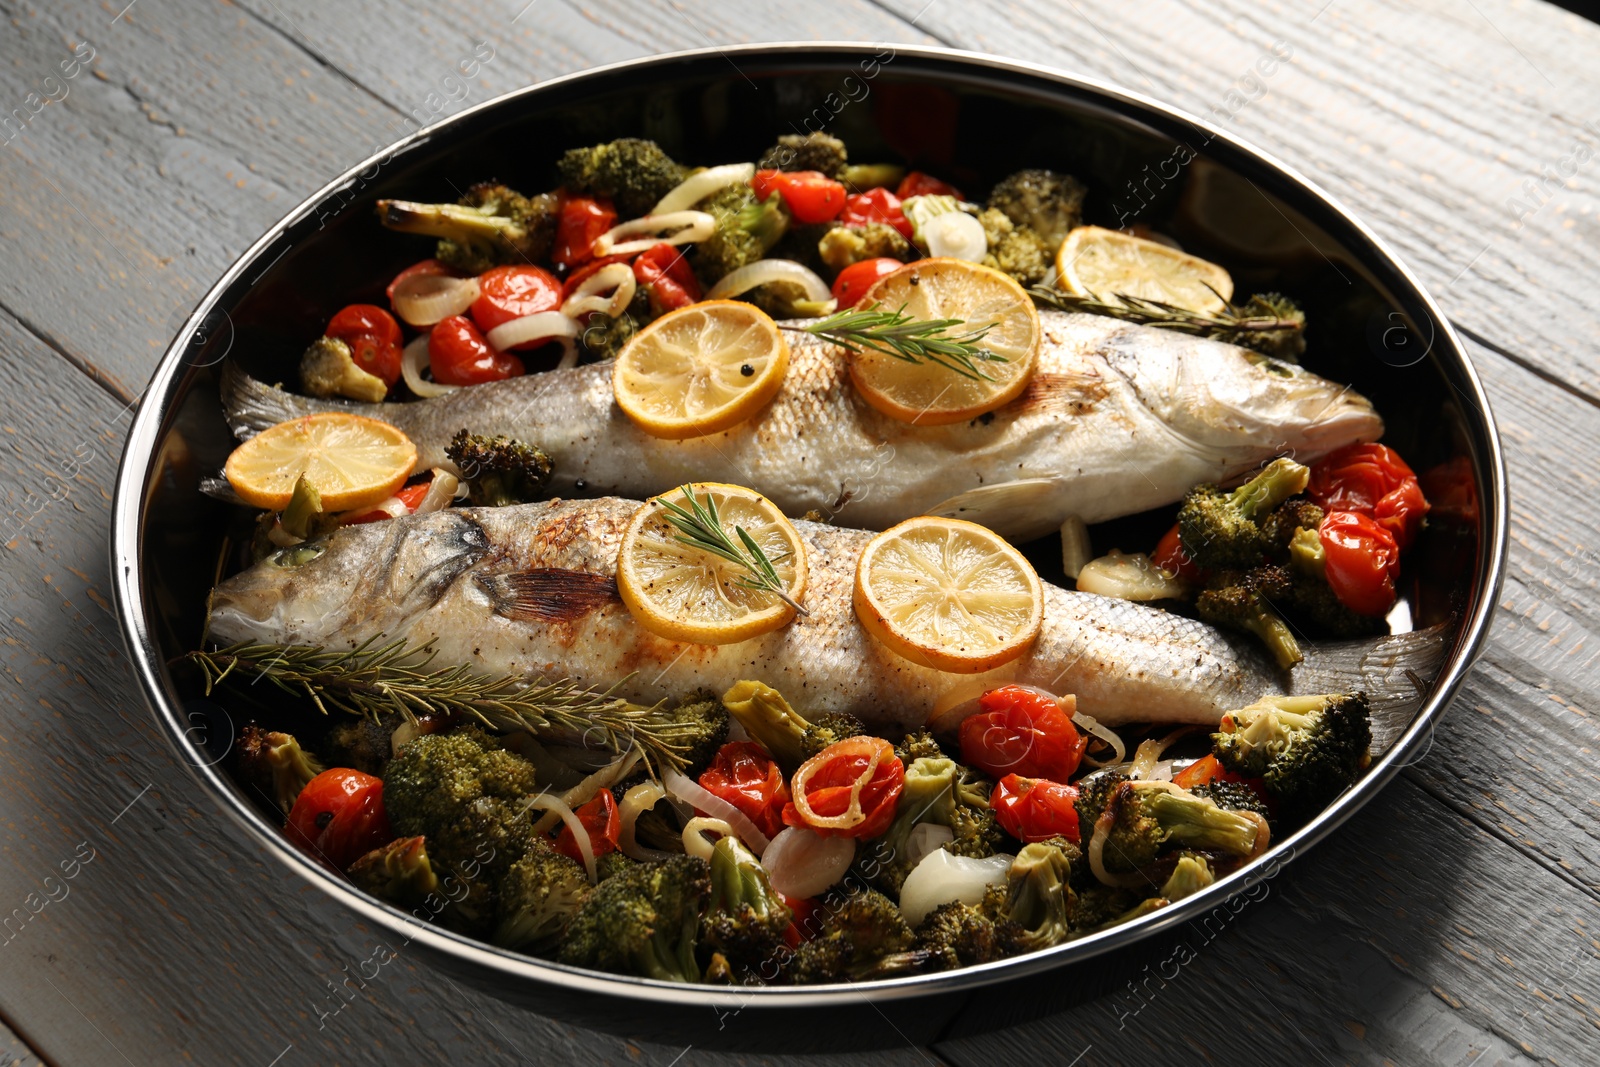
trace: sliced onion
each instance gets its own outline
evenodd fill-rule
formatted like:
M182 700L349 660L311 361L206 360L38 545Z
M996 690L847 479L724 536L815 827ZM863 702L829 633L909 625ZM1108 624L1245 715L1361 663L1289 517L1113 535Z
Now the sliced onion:
M393 291L392 302L396 315L413 327L431 326L448 317L463 314L481 294L481 288L477 278L457 278L446 275L417 274L409 276L396 283Z
M1083 567L1094 558L1089 533L1086 525L1082 519L1074 515L1067 518L1060 527L1063 568L1067 577L1076 580Z
M626 263L613 263L602 268L583 280L561 306L560 313L574 320L592 312L598 312L612 318L618 317L631 301L636 293L637 283L632 266Z
M661 215L651 214L619 224L597 238L592 247L594 256L627 255L645 251L661 243L676 245L704 241L715 232L715 219L708 213L689 210L681 210Z
M734 270L718 281L707 294L707 299L720 299L731 298L759 286L775 282L788 282L802 286L807 300L826 303L833 298L827 285L817 274L798 262L785 259L762 259Z
M452 504L459 485L459 480L455 474L440 468L433 468L428 492L418 504L413 514L427 514L442 510Z
M414 394L422 398L431 398L445 395L456 390L459 386L435 382L422 375L430 366L429 344L430 334L426 332L410 342L403 351L401 367L404 380Z
M934 823L924 822L916 825L907 836L905 848L907 864L914 868L927 855L941 848L954 839L954 831L949 827Z
M714 846L704 835L708 831L724 836L736 836L733 828L726 822L719 819L698 816L689 820L684 827L682 834L686 854L708 861L711 859Z
M1094 717L1081 713L1076 713L1073 717L1075 725L1081 730L1092 735L1109 745L1113 751L1113 757L1109 760L1096 760L1085 755L1082 762L1095 767L1102 767L1112 764L1120 764L1126 760L1126 750L1124 742L1116 732L1098 722Z
M975 905L981 902L989 886L1005 884L1014 856L1004 853L982 858L963 857L940 849L926 855L906 878L899 899L899 906L908 923L915 926L940 905L953 902Z
M1077 580L1078 591L1135 601L1146 601L1181 598L1187 595L1188 587L1182 580L1158 567L1143 553L1125 554L1113 549L1109 554L1091 561L1080 570Z
M855 856L856 840L848 837L826 837L803 827L787 827L776 836L761 859L774 888L788 896L803 898L816 896L836 884L847 872Z
M1127 776L1132 779L1147 779L1160 756L1162 747L1161 743L1155 739L1147 739L1139 744Z
M527 799L526 806L531 809L544 811L558 818L572 832L591 884L598 882L597 862L590 835L570 805L560 798L549 794L539 794Z
M646 847L637 842L636 831L638 818L666 796L665 791L658 783L644 782L631 788L625 793L619 809L620 821L619 850L632 859L644 862L650 862L668 859L675 853Z
M663 197L651 211L650 215L663 215L690 208L695 204L729 186L747 183L754 177L756 170L754 163L734 163L708 168L691 175Z
M370 515L376 512L382 512L390 518L397 518L405 516L411 513L410 508L397 496L390 496L377 504L352 510L344 513L341 517L341 525L349 524L350 520Z
M581 329L576 321L559 311L546 311L513 319L490 330L484 337L490 346L503 352L514 347L557 338L577 338Z
M635 747L629 753L594 772L561 794L560 799L570 807L575 808L589 801L603 789L607 789L628 776L642 759L642 753ZM533 832L537 834L548 832L554 825L557 813L550 813L534 824Z
M946 257L979 263L987 254L987 238L982 225L976 217L962 212L947 212L933 217L924 224L922 232L929 254L935 257Z
M744 813L727 801L713 794L679 771L667 770L662 778L667 794L689 804L698 811L727 822L743 842L759 857L763 856L771 842Z

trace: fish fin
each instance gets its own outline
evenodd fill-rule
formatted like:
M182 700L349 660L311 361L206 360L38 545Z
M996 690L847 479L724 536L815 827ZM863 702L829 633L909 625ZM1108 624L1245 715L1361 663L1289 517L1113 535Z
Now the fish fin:
M621 600L613 576L559 568L540 568L521 573L480 576L477 580L480 587L490 596L496 613L514 621L568 622L576 620L598 608Z
M1063 521L1058 496L1063 480L1054 476L1022 479L986 485L954 496L927 510L928 515L964 519L989 528L1014 543L1023 543L1058 531Z
M1290 672L1290 692L1301 694L1366 692L1371 711L1373 754L1384 753L1410 725L1440 667L1458 627L1451 621L1421 630L1374 639L1309 643L1303 646L1305 659Z
M349 410L377 405L353 405L291 394L278 387L257 380L244 371L232 360L223 366L218 385L220 398L229 427L238 439L246 439L274 425L316 412Z

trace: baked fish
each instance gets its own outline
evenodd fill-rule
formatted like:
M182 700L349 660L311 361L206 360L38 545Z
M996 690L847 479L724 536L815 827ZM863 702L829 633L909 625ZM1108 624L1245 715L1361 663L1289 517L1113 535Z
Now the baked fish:
M1384 426L1369 402L1348 388L1235 346L1108 318L1041 310L1042 339L1036 375L1017 401L968 423L928 428L895 421L868 406L851 386L844 351L808 335L791 335L791 365L779 394L759 415L728 431L688 440L655 439L635 426L614 403L609 363L530 375L412 403L365 405L300 397L256 381L230 365L221 392L229 424L240 437L318 410L348 410L382 419L402 429L417 445L423 467L446 463L444 449L457 430L509 435L539 444L554 459L553 493L647 497L689 481L723 481L755 488L791 517L816 511L839 525L880 530L917 514L944 514L981 522L1017 543L1054 531L1071 514L1092 523L1174 503L1199 482L1225 482L1282 453L1306 463L1348 443L1376 440Z
M209 640L351 648L376 635L437 644L440 664L465 663L486 674L569 679L648 703L704 688L720 693L741 678L759 679L783 691L801 711L847 710L881 731L922 724L943 698L1012 680L1077 694L1078 709L1110 724L1136 721L1214 723L1225 713L1269 693L1366 691L1373 705L1376 735L1408 717L1420 698L1406 671L1431 679L1443 649L1443 633L1437 630L1367 641L1305 646L1306 660L1285 676L1252 641L1237 640L1204 623L1144 605L1046 586L1043 631L1030 653L986 675L953 676L911 663L882 646L857 623L851 597L856 563L870 533L801 521L794 524L807 544L810 578L804 601L809 613L784 628L744 642L718 646L665 641L637 625L617 595L614 564L622 533L638 502L614 498L551 501L512 507L449 510L338 529L324 540L280 553L225 581L212 592L208 621Z

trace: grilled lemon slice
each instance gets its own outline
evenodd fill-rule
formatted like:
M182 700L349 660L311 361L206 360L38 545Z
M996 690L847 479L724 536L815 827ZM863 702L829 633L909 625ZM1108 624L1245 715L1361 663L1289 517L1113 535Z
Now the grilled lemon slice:
M345 413L318 413L274 425L237 447L226 461L224 474L234 490L249 506L280 511L289 504L296 483L302 472L319 493L323 511L334 512L375 504L391 496L403 484L414 468L418 454L415 445L400 429L379 420Z
M1086 226L1073 229L1062 243L1057 256L1058 287L1074 295L1113 300L1118 294L1155 300L1199 313L1213 313L1224 310L1233 293L1233 282L1226 269L1158 242L1099 227Z

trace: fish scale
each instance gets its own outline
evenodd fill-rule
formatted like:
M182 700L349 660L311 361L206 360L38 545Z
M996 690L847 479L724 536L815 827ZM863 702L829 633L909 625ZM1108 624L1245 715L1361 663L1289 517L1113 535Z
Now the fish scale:
M1232 345L1103 317L1044 310L1036 373L1021 397L990 414L957 425L930 427L898 422L866 405L850 384L847 352L807 334L789 332L791 364L779 393L759 414L727 431L685 440L653 438L633 424L613 402L608 363L517 377L418 402L367 405L299 397L256 381L230 365L222 381L223 402L230 424L241 437L316 410L349 410L400 426L418 446L422 466L446 464L445 447L458 430L513 436L539 444L554 460L552 492L647 497L689 481L724 481L756 488L791 516L819 512L839 525L880 530L919 513L952 514L978 521L1019 542L1055 530L1070 515L1093 523L1173 503L1198 482L1230 480L1274 456L1289 452L1308 462L1340 446L1381 436L1382 422L1367 401L1345 387Z
M665 640L639 627L614 592L615 558L623 531L640 503L616 498L553 501L503 508L460 509L342 528L329 536L320 555L293 567L266 560L219 584L212 599L207 628L212 640L352 648L377 635L436 644L441 663L463 663L489 675L565 678L649 703L705 688L720 694L739 679L755 678L781 689L803 712L848 711L882 732L922 725L937 706L1003 682L1018 681L1077 696L1079 710L1109 724L1132 722L1216 723L1222 714L1270 693L1366 690L1380 720L1401 721L1416 704L1407 669L1429 678L1442 650L1442 635L1433 631L1368 641L1306 646L1307 658L1290 676L1276 669L1254 642L1239 641L1200 621L1150 607L1046 585L1044 623L1036 645L1012 663L981 675L953 675L911 663L877 643L856 621L852 601L855 567L870 533L803 521L795 524L807 547L811 578L803 601L810 614L760 637L718 647Z

